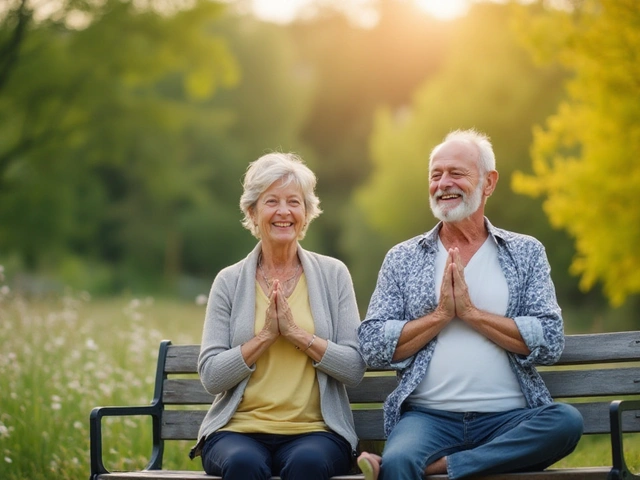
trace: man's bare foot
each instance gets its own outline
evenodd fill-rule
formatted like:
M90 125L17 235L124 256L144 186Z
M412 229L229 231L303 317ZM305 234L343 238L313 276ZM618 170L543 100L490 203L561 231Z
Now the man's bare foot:
M362 452L362 454L357 458L357 463L361 471L363 472L365 480L377 480L380 471L381 457L375 454L370 453L366 452Z
M446 457L442 457L431 464L426 467L425 472L426 475L447 474L447 464Z

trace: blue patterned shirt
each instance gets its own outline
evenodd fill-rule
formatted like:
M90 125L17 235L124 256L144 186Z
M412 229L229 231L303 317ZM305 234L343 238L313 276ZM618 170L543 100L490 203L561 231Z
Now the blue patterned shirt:
M384 403L385 431L387 436L400 418L401 405L423 379L437 343L437 336L414 355L397 363L392 359L402 330L406 322L425 316L436 309L438 302L434 279L438 236L441 224L437 224L431 231L394 246L384 259L365 319L360 326L358 332L361 352L368 365L375 368L392 368L397 370L399 384ZM514 320L523 339L530 351L526 356L508 352L510 364L516 375L529 409L553 402L549 392L534 365L550 365L558 360L564 347L563 321L550 274L550 268L543 245L533 237L495 228L485 217L485 223L497 246L500 266L508 284L509 297L506 316Z

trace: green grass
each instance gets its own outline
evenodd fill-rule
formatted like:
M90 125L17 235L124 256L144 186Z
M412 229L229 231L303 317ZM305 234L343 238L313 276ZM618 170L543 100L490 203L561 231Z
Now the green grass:
M106 405L145 405L151 400L158 346L161 339L170 339L175 343L199 343L205 306L192 303L146 298L91 299L85 294L71 294L42 301L28 300L14 295L5 287L0 287L0 478L4 480L85 479L89 474L89 443L88 418L92 407ZM115 470L144 468L150 453L150 422L146 419L105 419L105 466ZM611 465L610 445L607 436L583 438L576 452L557 465L562 467ZM165 468L201 470L200 461L190 461L187 455L192 442L168 442L165 453ZM629 463L640 471L640 435L630 436L626 449Z
M145 405L151 400L159 341L166 338L178 343L199 343L205 306L178 302L148 299L134 299L90 300L86 294L70 295L45 301L30 301L14 296L5 289L0 291L0 476L3 480L74 479L89 478L89 443L88 418L92 407L106 405ZM105 420L105 464L112 469L143 468L150 452L150 427L148 419L110 419ZM189 444L168 448L165 464L179 468L200 468L199 462L187 459Z

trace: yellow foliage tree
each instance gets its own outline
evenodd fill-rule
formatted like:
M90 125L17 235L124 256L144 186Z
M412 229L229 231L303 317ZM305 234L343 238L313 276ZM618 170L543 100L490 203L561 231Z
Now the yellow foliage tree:
M529 47L540 60L558 61L574 73L566 85L568 98L546 122L545 127L535 127L532 151L533 175L518 172L513 176L512 187L516 192L533 196L543 196L545 213L554 227L564 229L575 239L576 253L571 268L572 273L580 276L580 287L588 291L599 281L612 305L621 305L629 295L640 292L640 205L636 202L640 188L640 11L636 0L584 0L573 3L573 11L550 10L544 1L539 1L534 10L523 8L520 20Z

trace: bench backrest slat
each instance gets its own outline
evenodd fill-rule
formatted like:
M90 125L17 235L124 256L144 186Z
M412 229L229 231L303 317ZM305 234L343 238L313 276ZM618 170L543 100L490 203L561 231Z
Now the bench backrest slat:
M197 436L199 427L207 410L165 410L162 423L162 438L169 440L194 440ZM356 425L357 434L361 440L384 440L382 413L382 409L354 409L353 414ZM609 402L589 402L587 403L572 403L580 411L584 419L586 434L609 433L608 413L609 407ZM640 417L633 412L624 412L623 417L624 432L640 432Z
M178 374L197 373L197 363L200 347L199 345L169 345L165 367L165 372L169 374Z
M626 368L583 370L566 370L544 371L540 373L554 398L563 398L597 396L617 396L638 393L640 386L640 367Z
M574 364L619 362L636 361L640 360L640 331L633 331L631 332L620 332L597 334L588 334L570 335L566 337L565 348L561 357L557 365L570 365Z
M547 371L541 372L543 378L554 398L564 398L632 395L638 393L640 386L640 367L632 368L587 370L555 371ZM204 388L198 379L167 379L163 386L164 403L169 404L183 404L187 405L202 404L210 404L214 398ZM348 392L351 403L382 403L396 386L396 376L366 376L358 387L348 388Z
M557 365L570 365L588 363L600 363L638 361L640 357L640 331L636 332L619 332L600 334L584 334L567 336L565 348ZM199 345L169 345L165 369L166 373L197 373L197 361L199 353Z
M636 398L640 393L640 332L619 332L617 333L567 336L564 353L557 365L541 368L541 373L553 397L562 401L569 401L580 410L585 421L585 433L609 433L609 405L611 400L629 396ZM166 407L163 415L161 437L165 439L194 440L207 409L214 397L206 392L197 376L197 363L200 345L169 345L164 366L163 376L167 377L162 383L162 400ZM395 373L391 371L377 371L369 370L359 386L347 389L353 410L358 436L363 440L384 440L381 405L396 385ZM623 429L628 432L640 432L640 415L627 411L623 416ZM197 410L185 410L183 406L197 405ZM627 363L611 369L612 363Z

